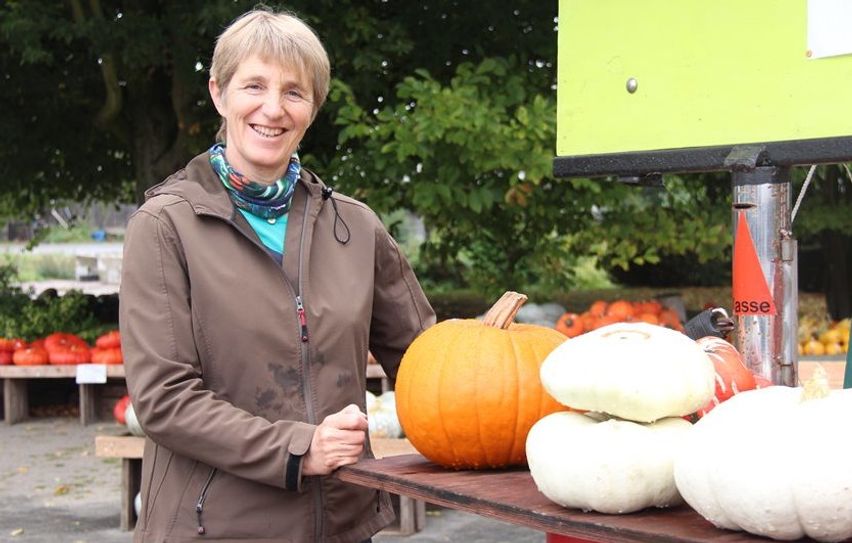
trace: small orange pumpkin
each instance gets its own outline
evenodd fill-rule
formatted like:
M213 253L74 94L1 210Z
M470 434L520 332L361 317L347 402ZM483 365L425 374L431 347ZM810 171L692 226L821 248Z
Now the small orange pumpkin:
M37 346L31 346L16 350L13 354L13 364L23 366L46 365L48 362L48 352L43 347Z
M745 365L740 354L733 345L721 338L713 336L697 339L698 344L710 358L714 365L716 381L714 398L703 408L697 412L697 417L702 417L716 406L740 392L753 389L757 387L755 376Z
M570 312L566 312L557 320L554 327L558 331L570 338L576 337L585 331L582 319L578 314Z
M624 300L616 300L609 305L606 310L606 316L619 319L613 322L625 322L631 319L634 315L634 308L631 302Z
M599 317L605 315L608 307L608 302L601 300L597 300L591 304L587 312L592 315Z
M120 346L120 332L117 330L112 330L98 337L95 342L95 346L102 349L119 348Z
M91 350L91 362L94 364L116 365L124 363L120 348L100 348L96 347Z
M432 326L415 339L402 358L396 382L396 403L398 416L406 436L417 450L432 462L455 469L495 468L526 464L525 440L531 426L545 415L566 409L545 392L539 377L540 364L551 351L567 339L551 327L513 323L514 316L527 298L522 294L507 292L486 314L482 321L471 319L450 319Z

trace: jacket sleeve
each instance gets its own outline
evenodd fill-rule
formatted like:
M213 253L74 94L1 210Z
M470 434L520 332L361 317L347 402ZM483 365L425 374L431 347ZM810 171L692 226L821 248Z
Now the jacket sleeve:
M435 323L435 315L409 263L401 252L397 244L380 222L376 230L375 284L374 289L373 310L370 333L370 350L384 369L389 378L395 379L401 358L409 345L421 332Z
M189 282L180 242L167 219L151 213L143 207L129 221L125 239L120 292L120 327L129 393L138 419L147 436L156 443L180 455L192 458L240 477L297 491L301 479L292 475L300 472L301 459L310 446L315 426L295 421L269 421L237 407L207 388L203 379L193 331Z

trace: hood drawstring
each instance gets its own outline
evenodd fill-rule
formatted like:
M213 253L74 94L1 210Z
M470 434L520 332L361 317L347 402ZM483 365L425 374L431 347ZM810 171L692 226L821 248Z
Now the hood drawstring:
M333 231L335 239L340 243L345 245L350 240L351 234L348 226L340 215L337 207L336 200L332 198L333 188L328 186L322 188L322 199L331 201L335 216ZM341 238L338 233L338 223L342 224L343 232L345 233L345 237Z

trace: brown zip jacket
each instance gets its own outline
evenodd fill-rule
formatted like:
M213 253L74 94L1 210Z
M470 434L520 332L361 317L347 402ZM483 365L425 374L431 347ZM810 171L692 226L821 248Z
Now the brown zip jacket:
M325 417L354 402L365 412L365 366L369 349L393 379L403 352L414 338L436 319L410 267L376 215L366 205L332 192L312 173L303 169L288 216L283 265L277 263L233 204L204 153L146 194L146 201L129 221L125 239L120 296L120 325L129 392L138 418L147 435L142 474L142 506L134 537L135 542L230 541L281 542L361 542L391 522L394 515L387 494L339 482L334 476L301 476L301 460L309 447L316 427Z

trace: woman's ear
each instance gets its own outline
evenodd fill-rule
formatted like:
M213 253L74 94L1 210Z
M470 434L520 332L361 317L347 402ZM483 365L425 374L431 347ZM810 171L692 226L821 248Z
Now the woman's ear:
M221 116L225 117L224 102L224 94L215 79L211 77L208 81L208 87L210 95L213 101L214 105Z

